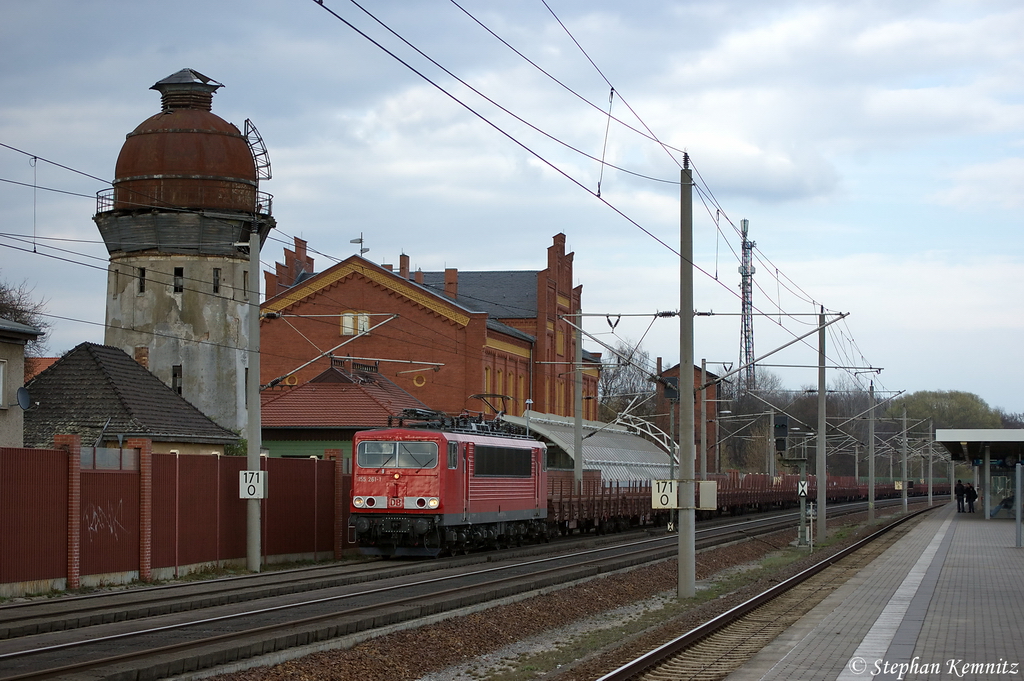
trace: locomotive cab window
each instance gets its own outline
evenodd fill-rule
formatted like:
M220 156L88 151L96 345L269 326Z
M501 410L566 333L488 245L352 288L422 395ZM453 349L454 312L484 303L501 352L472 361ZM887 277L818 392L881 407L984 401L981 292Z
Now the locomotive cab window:
M435 468L438 461L438 445L431 442L363 441L359 443L357 450L357 464L364 468Z
M458 462L459 442L448 442L448 461L447 465L448 469L458 469Z
M533 451L529 449L479 445L475 448L474 471L475 476L522 477L529 478L532 474L532 459Z

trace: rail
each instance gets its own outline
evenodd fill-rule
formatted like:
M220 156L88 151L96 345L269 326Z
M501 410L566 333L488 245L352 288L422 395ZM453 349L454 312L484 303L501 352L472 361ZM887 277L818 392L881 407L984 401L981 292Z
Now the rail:
M627 681L657 666L705 637L730 625L757 608L817 574L902 524L926 512L941 507L933 506L902 517L874 533L776 585L718 616L607 674L601 677L596 681Z

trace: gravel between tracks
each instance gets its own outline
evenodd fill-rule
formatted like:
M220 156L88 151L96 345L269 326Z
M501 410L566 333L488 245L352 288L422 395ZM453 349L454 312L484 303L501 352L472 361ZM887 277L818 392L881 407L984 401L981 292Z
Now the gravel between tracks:
M675 560L670 560L515 603L366 641L350 649L323 652L270 667L264 667L213 677L218 681L314 681L330 679L358 679L362 681L476 681L506 672L522 657L571 645L579 635L620 624L674 600L678 574ZM741 588L698 605L639 634L632 635L549 671L539 667L529 676L552 681L583 681L595 678L740 603L868 533L864 528L849 537ZM756 563L794 538L791 530L754 540L700 552L695 559L698 581ZM843 526L864 523L864 514L842 517ZM894 512L880 508L879 517Z

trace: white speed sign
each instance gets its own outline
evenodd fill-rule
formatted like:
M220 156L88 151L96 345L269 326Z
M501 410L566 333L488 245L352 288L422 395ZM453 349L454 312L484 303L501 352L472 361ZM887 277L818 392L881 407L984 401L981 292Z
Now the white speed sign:
M674 509L678 508L678 491L677 480L654 480L652 486L652 508L657 509Z
M239 472L239 499L261 499L266 497L266 490L267 472L260 470L254 471L244 470Z

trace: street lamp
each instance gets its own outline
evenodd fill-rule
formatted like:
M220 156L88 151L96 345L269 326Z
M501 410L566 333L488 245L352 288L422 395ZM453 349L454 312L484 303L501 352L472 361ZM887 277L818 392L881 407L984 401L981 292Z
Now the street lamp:
M526 435L528 438L530 435L530 412L532 407L533 401L532 399L527 399L525 402L526 408L525 413Z

